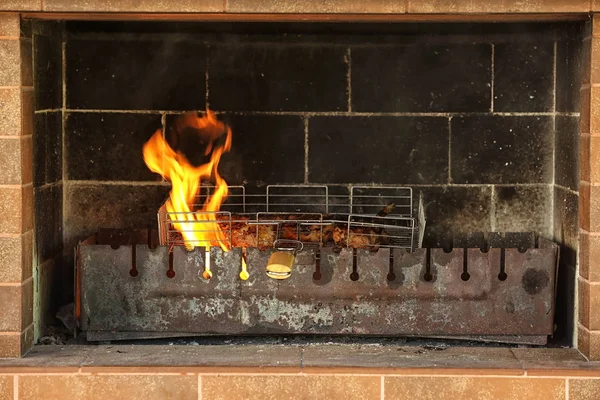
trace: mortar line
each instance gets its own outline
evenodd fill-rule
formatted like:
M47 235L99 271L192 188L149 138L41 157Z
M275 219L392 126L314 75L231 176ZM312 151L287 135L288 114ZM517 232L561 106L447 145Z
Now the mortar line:
M352 90L351 79L352 75L351 60L351 49L352 48L348 47L346 53L345 61L346 61L348 67L347 72L347 90L348 112L352 112Z
M569 400L569 386L570 380L571 379L567 378L565 380L565 400Z
M13 234L9 233L0 233L0 238L14 238L19 239L17 238L22 238L22 236L32 231L33 230L30 230L24 233Z
M64 241L64 238L67 232L65 221L67 218L67 174L67 165L66 158L67 160L66 143L66 130L67 104L66 99L67 95L66 78L66 37L65 26L63 23L61 27L62 32L61 45L61 52L62 58L61 62L62 96L61 134L61 152L62 172L61 177L63 184L61 204L62 212L62 219L61 223L62 235L61 241ZM35 337L35 325L34 327L34 339ZM72 283L75 287L75 282Z
M162 136L166 143L166 134L167 136L166 129L166 119L167 115L166 114L162 114L161 116L161 120ZM164 152L162 152L161 155L161 165L162 171L165 171L165 161ZM161 182L165 182L166 184L166 178L161 175Z
M37 114L41 114L55 112L62 112L63 110L63 108L59 108L55 109L51 109L35 110L34 113Z
M490 202L490 226L491 232L495 232L497 220L496 222L496 205L495 201L496 201L495 189L496 185L492 184L493 185L490 185L491 189Z
M555 189L556 186L556 149L557 135L558 133L556 129L556 110L557 88L557 41L555 38L553 46L553 99L552 110L554 114L554 118L552 120L552 184ZM556 198L555 200L554 189L550 199L551 206L549 210L552 210L550 217L553 236L554 236L555 213L554 210L556 206Z
M32 138L32 135L30 134L26 135L0 135L0 139L15 140L20 140L25 139Z
M61 179L61 181L57 181L49 183L46 183L40 186L34 188L34 190L38 189L42 189L55 187L60 185L64 183L63 182Z
M381 400L385 400L385 379L384 375L381 375L380 380L380 398Z
M448 184L452 184L451 163L451 156L452 140L451 121L452 117L449 117L448 120Z
M210 44L206 44L206 55L205 76L205 109L209 109L209 67L210 63L209 58L210 48Z
M101 185L124 186L170 186L170 183L165 181L149 181L145 182L143 181L111 181L89 180L69 180L69 185Z
M327 116L340 117L338 116L355 117L441 117L445 118L465 116L486 116L509 117L524 117L531 116L535 117L554 116L555 112L497 112L493 113L489 112L381 112L315 111L237 111L212 110L217 115L223 114L251 116L297 116L304 117ZM124 113L135 114L160 114L164 113L170 115L182 114L191 111L195 111L201 113L206 110L130 110L108 109L66 109L65 111L69 113L109 113L120 114ZM558 115L578 117L581 113L569 112L565 112Z
M202 379L201 374L198 374L198 379L197 384L198 390L198 394L197 396L198 400L202 400Z
M308 117L305 117L304 120L304 182L305 184L309 183L309 122Z
M591 281L587 279L580 275L577 275L577 279L591 286L600 286L600 282L597 282Z
M495 81L494 77L495 71L495 65L494 61L495 57L495 46L492 42L491 47L491 91L490 89L491 95L491 99L490 110L493 114L494 108L494 89Z
M0 184L0 188L7 189L23 189L29 187L29 186L33 186L32 182L28 182L30 183L22 184Z
M18 375L14 375L13 380L13 396L14 400L18 400L19 398L19 389L18 391L19 385L18 387L19 381L19 377Z
M68 183L73 184L88 185L92 184L103 185L117 185L140 186L168 186L171 184L158 181L121 181L117 180L113 181L105 180L83 180L69 180ZM372 182L358 182L353 185L367 186L388 187L406 186L415 187L434 187L438 188L455 187L466 187L479 188L490 187L490 183L472 184L463 184L455 183L449 184L445 183L439 184L415 184L411 183L383 184L373 185ZM514 184L505 183L501 184L492 184L496 187L545 187L552 185L548 183L516 183ZM15 188L20 188L25 185L0 185L0 187ZM349 186L344 184L333 184L330 186Z
M579 192L573 189L571 189L562 185L556 184L554 186L559 189L563 190L575 195L579 195Z

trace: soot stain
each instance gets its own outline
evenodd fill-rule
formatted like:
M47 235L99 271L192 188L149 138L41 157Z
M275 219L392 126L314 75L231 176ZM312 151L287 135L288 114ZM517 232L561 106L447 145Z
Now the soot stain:
M522 285L525 291L529 294L533 295L541 292L544 288L548 286L549 278L547 272L530 268L525 271L522 280Z

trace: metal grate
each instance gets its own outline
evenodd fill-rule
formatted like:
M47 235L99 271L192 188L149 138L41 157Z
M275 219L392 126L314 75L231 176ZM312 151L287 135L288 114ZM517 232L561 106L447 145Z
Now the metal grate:
M230 186L228 196L218 212L195 211L184 213L168 212L164 206L159 210L158 219L161 244L171 246L215 246L218 238L229 247L271 247L276 239L300 240L305 246L325 246L363 248L377 248L381 247L411 249L421 247L425 223L421 197L416 211L414 208L412 188L383 186L354 186L350 187L317 185L269 185L262 191L250 193L244 186ZM205 201L210 201L215 187L202 187L191 210L200 210Z

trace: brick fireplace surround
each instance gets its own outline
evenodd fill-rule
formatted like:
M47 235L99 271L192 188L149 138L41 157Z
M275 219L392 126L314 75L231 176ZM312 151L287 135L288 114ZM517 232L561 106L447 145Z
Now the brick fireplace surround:
M96 399L113 397L133 399L208 399L325 398L370 399L428 398L445 399L600 399L600 13L600 0L326 0L171 0L0 0L0 216L0 357L7 357L0 361L0 399L46 399L67 398ZM443 351L428 348L371 346L278 346L274 345L157 347L153 346L47 346L33 349L33 179L32 175L33 91L31 40L20 33L22 18L64 19L257 20L454 21L553 20L576 19L589 21L584 42L584 72L581 84L580 143L578 303L579 317L575 349L449 348Z

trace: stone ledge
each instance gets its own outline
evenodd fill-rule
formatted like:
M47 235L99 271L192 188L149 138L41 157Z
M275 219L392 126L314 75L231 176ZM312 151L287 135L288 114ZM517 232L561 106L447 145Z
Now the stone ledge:
M469 347L432 347L362 344L267 345L257 344L189 345L97 345L35 346L28 355L20 359L0 359L0 374L45 373L117 373L121 372L192 373L251 373L320 374L325 373L395 375L453 375L466 373L470 375L505 375L520 376L534 374L538 376L600 376L600 362L587 361L578 350L570 348L551 349L543 348Z
M195 346L169 345L36 346L24 359L0 359L0 399L33 399L70 398L103 399L111 395L117 398L142 399L188 398L219 399L302 398L327 398L366 399L398 398L407 393L415 394L413 398L468 399L491 395L495 398L566 399L566 385L571 389L569 400L584 400L596 397L585 397L600 388L600 362L589 362L575 349L464 347L424 347L418 346L333 344L287 345L224 344Z
M382 0L374 0L367 2L348 0L312 0L301 2L290 0L258 0L251 2L239 0L194 0L154 1L110 0L106 1L94 0L5 0L0 6L0 10L11 11L23 11L27 10L42 11L78 12L82 11L97 12L236 12L311 13L426 13L525 13L586 12L600 10L600 1L580 0L530 0L526 1L518 0L406 0L402 1Z

